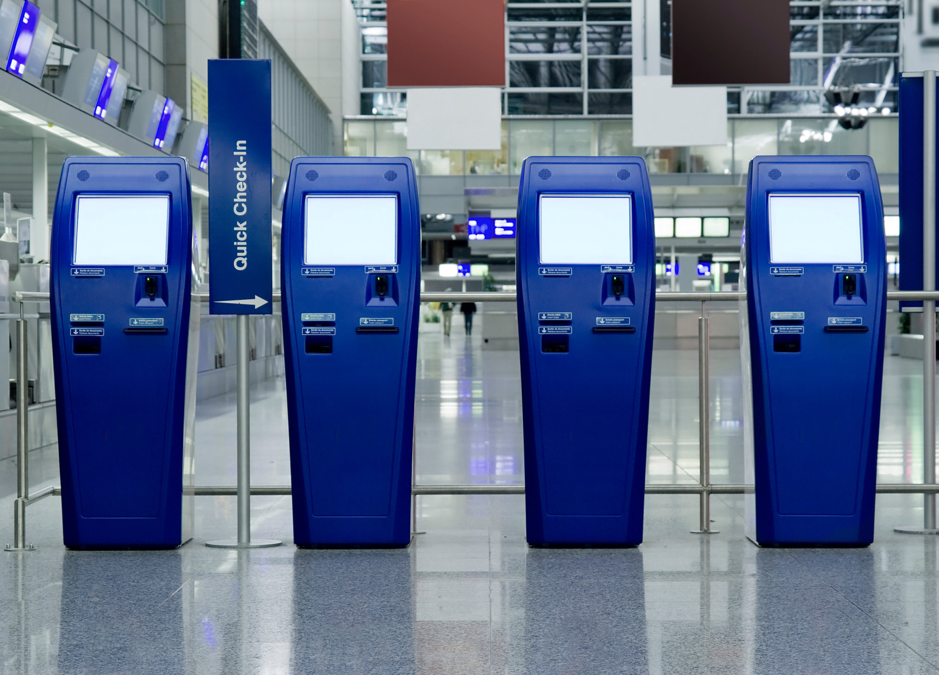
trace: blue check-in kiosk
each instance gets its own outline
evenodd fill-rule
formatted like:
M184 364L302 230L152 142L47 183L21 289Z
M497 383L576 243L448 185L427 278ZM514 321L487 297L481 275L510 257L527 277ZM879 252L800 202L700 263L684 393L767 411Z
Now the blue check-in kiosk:
M745 479L756 488L745 496L746 533L751 540L762 546L866 546L873 541L875 486L883 362L886 288L885 247L881 194L873 160L863 156L754 157L750 166L742 263L746 294L741 303L741 340L745 394Z
M410 495L420 283L420 218L414 169L408 158L300 158L291 163L283 216L282 257L283 316L295 543L302 547L405 547L410 541Z
M190 183L186 160L178 158L108 158L72 157L64 162L55 207L51 247L51 320L65 546L72 548L174 548L192 538L193 442L199 311L192 301L192 235Z
M523 164L519 194L517 255L518 313L522 379L527 531L528 543L538 546L633 546L641 544L654 310L655 246L651 192L645 162L637 157L530 157Z

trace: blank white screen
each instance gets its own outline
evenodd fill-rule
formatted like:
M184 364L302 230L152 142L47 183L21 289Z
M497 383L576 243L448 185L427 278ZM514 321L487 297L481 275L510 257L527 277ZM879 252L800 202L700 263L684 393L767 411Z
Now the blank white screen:
M105 266L128 265L166 265L170 200L168 196L149 195L145 196L80 196L77 200L77 209L73 263L77 265L98 265Z
M863 262L860 195L769 195L770 258L772 263L824 263L847 264Z
M633 264L631 227L631 198L627 195L594 196L576 195L541 195L540 200L540 262L547 264Z
M393 196L357 196L353 197L316 195L306 197L304 263L315 265L377 265L397 263L397 198Z

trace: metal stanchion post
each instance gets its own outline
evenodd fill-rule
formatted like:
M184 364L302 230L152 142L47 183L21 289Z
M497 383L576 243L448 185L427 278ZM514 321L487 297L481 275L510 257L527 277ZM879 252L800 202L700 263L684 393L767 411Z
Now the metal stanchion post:
M24 302L20 302L20 317L17 323L17 408L16 412L17 426L17 497L14 503L14 543L5 547L5 551L34 551L34 546L26 543L26 508L28 497L28 391L27 325L25 314Z
M207 542L206 546L222 548L258 548L278 546L283 543L279 540L260 539L252 541L250 531L250 394L248 322L249 316L241 314L237 316L237 481L237 539L216 540Z
M415 422L412 434L412 463L411 490L411 536L425 534L425 531L417 531L417 495L414 489L416 482L416 462L417 458L416 453L416 413L415 416Z
M924 72L924 127L923 131L924 155L923 176L924 180L923 223L923 291L934 291L936 270L935 252L936 218L936 71L929 70ZM936 483L936 301L931 299L923 302L924 367L923 374L923 400L924 412L923 427L924 483L928 485ZM898 532L916 534L939 534L936 528L936 493L925 493L924 498L924 521L922 527L906 527L894 528Z
M709 389L709 319L706 313L706 306L702 302L702 315L699 319L698 343L699 369L699 479L702 489L700 493L699 521L699 529L691 532L698 534L715 534L719 532L711 529L710 506L710 449L709 444L710 422Z

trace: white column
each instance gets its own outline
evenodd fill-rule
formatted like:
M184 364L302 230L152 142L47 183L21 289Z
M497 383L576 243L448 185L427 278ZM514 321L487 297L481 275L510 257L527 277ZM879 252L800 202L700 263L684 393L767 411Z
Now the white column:
M31 229L31 250L34 261L49 260L50 254L50 237L51 231L48 214L48 171L47 140L45 134L32 138L32 213L33 219Z

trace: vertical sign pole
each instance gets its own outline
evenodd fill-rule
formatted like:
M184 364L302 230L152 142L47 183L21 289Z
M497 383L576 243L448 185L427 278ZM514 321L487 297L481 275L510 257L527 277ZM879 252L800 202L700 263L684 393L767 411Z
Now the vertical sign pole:
M923 269L924 291L934 291L936 270L935 252L936 218L936 71L930 70L924 73L924 158ZM924 484L934 484L936 480L936 347L935 300L926 300L923 306L924 332L924 377L923 394L924 416ZM924 531L936 532L936 493L926 493L924 497Z
M14 503L14 543L5 547L5 551L26 551L35 550L32 545L26 543L26 507L29 493L28 470L28 377L27 322L25 316L25 302L21 301L19 305L20 317L17 324L17 408L16 412L17 428L17 497Z
M923 291L935 291L936 267L935 253L936 235L936 71L929 70L923 73L924 100L923 117ZM936 301L927 299L923 304L923 326L924 348L923 375L923 428L924 484L929 485L936 483ZM936 528L936 493L925 493L924 498L924 519L922 527L897 527L894 531L912 534L939 534Z
M210 314L237 315L237 538L206 542L209 547L254 548L277 546L283 542L276 540L250 540L250 393L248 331L248 315L272 314L272 209L271 64L269 60L224 59L209 61L209 212Z

